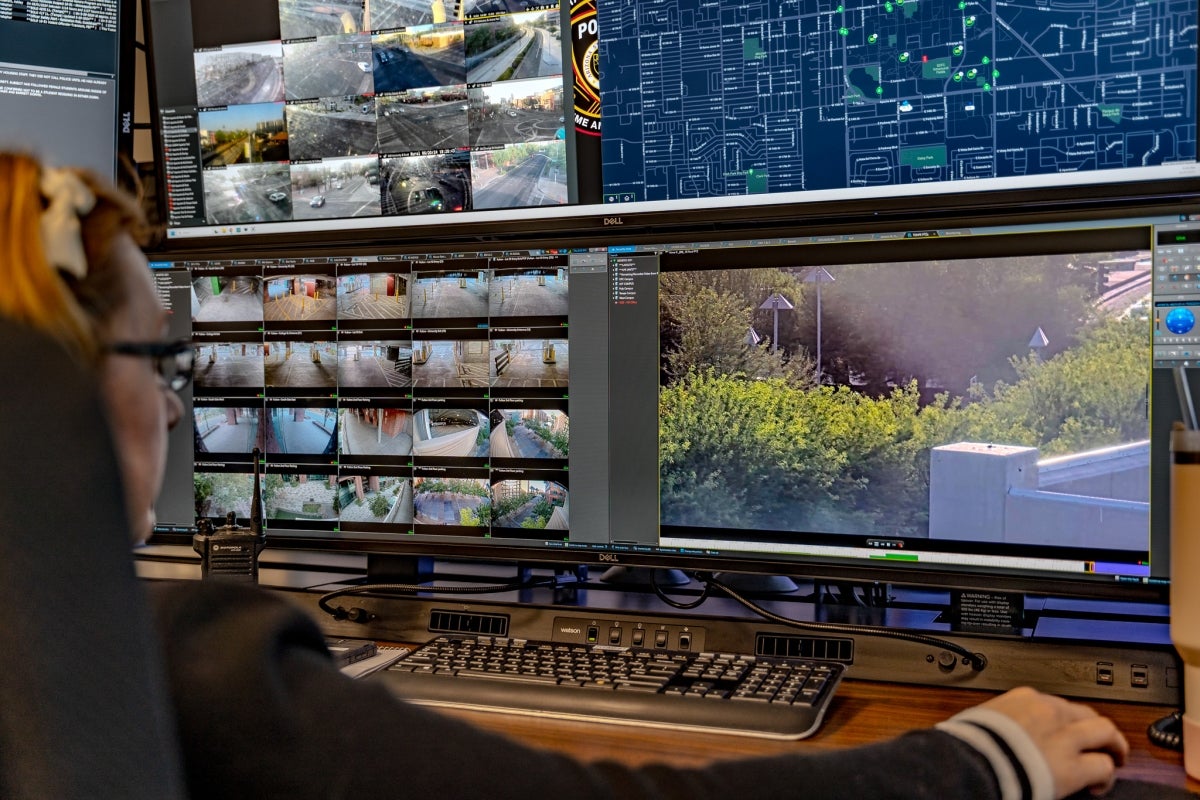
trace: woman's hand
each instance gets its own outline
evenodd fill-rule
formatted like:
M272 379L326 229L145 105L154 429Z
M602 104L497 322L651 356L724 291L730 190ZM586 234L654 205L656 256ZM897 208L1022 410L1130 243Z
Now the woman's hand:
M1044 755L1053 776L1056 796L1062 799L1086 787L1097 795L1107 792L1114 784L1116 768L1124 763L1129 751L1129 743L1110 719L1101 716L1090 707L1025 687L1009 691L979 706L1004 714L1023 728L1034 744Z

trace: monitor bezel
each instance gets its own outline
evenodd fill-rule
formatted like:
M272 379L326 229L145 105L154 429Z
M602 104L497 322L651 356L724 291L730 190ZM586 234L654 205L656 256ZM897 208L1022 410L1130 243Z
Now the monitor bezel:
M137 38L141 19L141 3L137 0L119 0L119 23L117 36L116 115L116 144L115 179L119 184L126 180L136 181L135 175L126 173L133 170L135 147L135 132L140 126L136 123L137 91L138 83L137 50L145 45Z
M935 222L947 216L969 215L976 221L1022 217L1027 209L1068 220L1071 215L1103 214L1109 209L1118 217L1132 207L1149 208L1200 195L1200 176L1192 178L1161 181L984 192L970 191L931 195L899 203L885 203L877 198L815 202L797 202L727 208L662 211L629 211L615 205L606 213L582 212L577 216L514 220L500 217L484 222L454 222L452 217L442 217L447 223L390 228L385 226L302 233L273 232L195 237L164 237L158 249L164 254L200 255L206 252L278 247L281 242L302 242L309 246L392 246L411 243L418 246L486 246L558 236L579 238L623 236L661 238L660 242L688 236L719 238L740 231L762 237L797 224L839 224L858 219L869 225L912 223L923 219Z

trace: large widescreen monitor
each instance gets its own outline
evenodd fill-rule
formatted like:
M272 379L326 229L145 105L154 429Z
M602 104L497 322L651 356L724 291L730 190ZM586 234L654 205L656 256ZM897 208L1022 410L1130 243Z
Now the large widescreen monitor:
M1040 5L895 0L856 6L832 0L810 2L562 0L210 0L148 0L159 156L169 240L289 234L333 239L443 230L584 230L643 221L683 223L699 214L746 221L790 214L795 203L896 209L918 202L958 208L989 192L1019 203L1035 190L1045 197L1133 197L1200 186L1196 144L1197 0L1126 0Z
M117 178L119 158L132 155L134 86L134 43L138 0L91 0L71 3L16 0L0 3L0 149L30 152L51 163L83 166L111 179Z
M796 222L775 232L693 237L670 231L639 237L538 237L467 247L273 244L152 257L177 330L199 347L189 424L178 427L156 540L189 542L197 516L249 521L254 448L261 451L267 546L366 553L673 567L1096 595L1163 596L1167 574L1166 475L1168 428L1181 415L1172 387L1173 367L1195 365L1200 301L1200 203L1057 214L997 208L986 217L940 215L888 221Z

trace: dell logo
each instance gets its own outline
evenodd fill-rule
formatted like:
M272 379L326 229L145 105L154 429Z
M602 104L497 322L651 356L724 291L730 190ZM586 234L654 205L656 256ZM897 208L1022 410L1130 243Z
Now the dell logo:
M623 219L620 217L603 217L603 226L616 226L623 225Z
M130 112L126 111L121 115L121 130L123 134L130 134L132 131L132 116Z
M601 562L614 563L619 563L619 557L614 554L601 553L598 557Z

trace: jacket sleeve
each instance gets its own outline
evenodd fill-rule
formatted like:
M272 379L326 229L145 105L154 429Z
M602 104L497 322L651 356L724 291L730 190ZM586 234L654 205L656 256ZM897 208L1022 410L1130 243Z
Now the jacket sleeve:
M932 730L912 733L878 745L843 751L807 751L802 741L791 755L717 762L701 770L657 766L634 769L611 763L587 763L525 746L428 709L397 700L380 684L343 677L326 651L322 633L306 614L285 600L252 587L190 582L154 586L155 605L166 653L171 693L181 736L189 792L192 798L238 798L467 797L520 799L568 796L573 800L658 798L715 799L794 798L887 800L891 798L999 797L999 785L987 758L956 735Z

